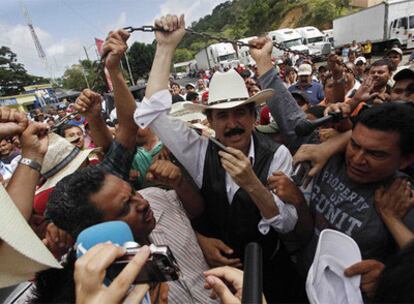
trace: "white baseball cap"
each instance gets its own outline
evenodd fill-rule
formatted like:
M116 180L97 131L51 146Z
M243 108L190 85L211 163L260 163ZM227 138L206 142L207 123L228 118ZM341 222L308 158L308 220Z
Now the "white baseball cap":
M340 304L363 304L360 286L361 276L346 277L344 274L345 269L362 260L359 248L355 241L344 233L330 229L325 229L320 234L314 260L309 270L306 282L306 291L311 304L337 303Z
M356 58L354 62L355 66L356 64L357 66L358 62L363 62L361 63L366 64L367 61L365 57L361 56L360 56Z
M312 66L309 64L304 63L299 66L298 72L298 76L308 76L312 75Z

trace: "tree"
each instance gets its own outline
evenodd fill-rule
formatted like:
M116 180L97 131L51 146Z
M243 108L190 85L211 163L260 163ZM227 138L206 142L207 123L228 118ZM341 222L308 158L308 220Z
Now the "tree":
M24 86L28 86L34 84L45 83L49 82L45 78L31 75L27 73L26 69L24 68L23 64L17 62L17 55L9 48L3 45L0 49L0 96L16 95L24 91Z
M192 52L187 49L181 48L177 48L175 54L174 59L174 63L178 63L188 61L193 59L193 55Z
M134 42L130 48L127 54L130 63L133 76L135 80L142 78L146 78L150 71L155 54L155 44L147 44L138 42Z
M97 92L101 93L106 91L106 84L103 78L103 73L102 66L97 66L101 64L96 61L93 62L89 60L82 60L77 64L75 64L65 70L62 79L62 84L65 89L69 89L74 90L81 91L89 86L93 90Z

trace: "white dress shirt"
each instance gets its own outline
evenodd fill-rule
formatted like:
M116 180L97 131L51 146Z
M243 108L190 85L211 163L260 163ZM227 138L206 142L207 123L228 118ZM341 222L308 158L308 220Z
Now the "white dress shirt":
M150 127L152 130L169 149L186 169L193 179L198 187L202 187L205 158L208 144L208 139L200 136L184 122L168 116L172 102L171 96L168 90L162 90L151 96L149 100L145 98L134 114L135 121L140 128ZM259 231L263 234L268 234L271 225L277 232L285 233L293 230L297 221L297 213L294 206L283 202L275 195L272 193L275 203L279 210L279 215L269 219L262 218L258 225ZM281 171L290 176L292 169L292 158L288 150L285 146L281 145L275 153L269 169L268 176L271 176L273 172ZM226 188L228 201L231 202L239 187L226 171ZM252 139L249 151L249 157L254 163L254 143Z

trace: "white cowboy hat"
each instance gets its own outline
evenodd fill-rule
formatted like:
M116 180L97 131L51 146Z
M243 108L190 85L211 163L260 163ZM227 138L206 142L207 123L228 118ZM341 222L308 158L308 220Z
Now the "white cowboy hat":
M5 189L0 185L0 271L0 288L14 285L32 278L36 272L52 267L55 268L62 268L58 262L33 231L7 193Z
M262 104L273 95L273 89L267 89L263 90L250 98L248 92L242 77L233 69L231 69L227 72L215 72L211 80L209 88L209 95L207 105L199 104L195 104L191 102L185 102L184 108L192 109L200 111L211 109L228 109L253 102L257 104Z
M171 110L169 114L170 116L183 121L187 122L191 122L195 120L199 120L202 121L206 119L206 116L198 111L184 107L185 102L177 102L172 104Z
M89 149L81 150L67 141L66 139L54 133L49 133L49 142L48 149L43 162L41 171L41 175L47 179L45 183L35 192L37 194L55 186L60 180L76 171L92 152L99 151L99 149Z

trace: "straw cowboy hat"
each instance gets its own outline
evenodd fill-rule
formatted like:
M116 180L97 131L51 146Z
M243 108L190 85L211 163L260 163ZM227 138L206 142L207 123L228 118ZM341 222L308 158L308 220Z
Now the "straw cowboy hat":
M36 191L36 194L53 187L63 178L75 172L88 157L90 153L98 151L100 149L89 149L81 150L67 141L66 139L54 133L49 133L49 142L48 149L43 162L41 171L41 175L47 179L45 183Z
M13 202L4 188L0 184L0 278L0 288L14 285L32 278L36 272L52 267L55 268L62 268L59 263L36 235Z
M273 89L267 89L263 90L251 97L249 97L248 91L242 77L233 69L231 69L227 72L216 72L213 76L210 83L207 105L199 104L195 104L191 102L186 102L184 105L185 108L201 111L211 109L228 109L253 102L259 105L265 103L273 94Z
M184 105L187 102L177 102L173 104L172 105L169 115L177 119L187 122L191 122L195 120L197 120L202 121L206 119L206 116L198 111L197 111L193 109L185 108Z

